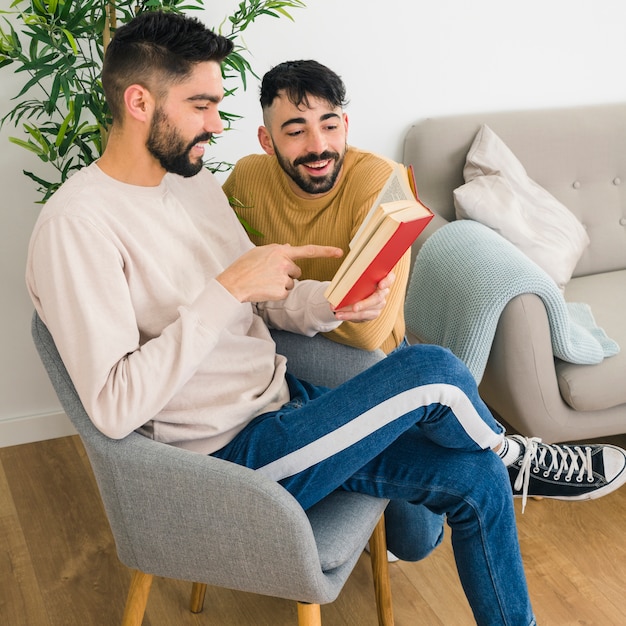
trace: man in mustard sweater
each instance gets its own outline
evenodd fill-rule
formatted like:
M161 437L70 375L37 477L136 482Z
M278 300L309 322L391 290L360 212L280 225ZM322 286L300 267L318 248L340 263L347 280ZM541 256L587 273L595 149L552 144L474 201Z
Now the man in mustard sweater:
M258 132L259 141L266 154L253 154L239 160L223 187L226 195L237 200L238 212L258 235L250 233L251 240L258 245L288 242L295 245L319 241L348 250L349 243L391 174L394 163L383 157L347 145L348 117L343 110L347 102L345 86L341 78L329 68L313 60L282 62L264 75L261 87L261 102L264 124ZM388 296L385 308L376 320L361 323L347 322L324 335L329 339L365 350L381 349L388 353L403 344L405 329L403 309L410 264L410 250L395 267L396 278ZM414 560L424 559L443 539L443 518L422 506L409 504L405 501L391 501L386 513L386 528L389 542L404 559ZM323 281L331 280L343 259L316 258L299 260L303 277Z
M264 125L259 128L258 138L266 155L249 155L238 162L223 187L225 194L244 206L236 210L260 235L250 235L256 245L287 242L293 245L320 242L347 250L350 241L390 176L394 164L387 159L347 145L348 118L345 112L345 88L340 77L326 67L314 61L298 61L279 64L264 76L261 91ZM388 353L403 343L405 329L403 308L410 263L408 251L395 268L395 281L387 298L386 307L378 319L364 323L346 323L326 334L329 339L366 350L381 348ZM303 278L326 281L331 279L342 262L342 258L316 258L299 261ZM283 94L293 88L297 97L295 102Z

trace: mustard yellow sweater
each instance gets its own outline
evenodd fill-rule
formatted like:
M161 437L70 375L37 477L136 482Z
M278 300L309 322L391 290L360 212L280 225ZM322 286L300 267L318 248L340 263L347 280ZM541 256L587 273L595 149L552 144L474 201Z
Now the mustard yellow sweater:
M342 173L334 189L323 197L312 199L300 199L289 188L286 177L274 156L256 154L245 157L238 162L223 187L227 196L235 198L243 204L237 211L253 228L262 233L263 237L251 235L254 244L285 243L296 245L311 243L337 246L347 252L349 243L392 171L392 163L385 158L350 147L347 152ZM405 331L403 307L410 262L409 251L395 268L396 279L383 312L377 320L361 323L345 323L325 335L332 340L366 350L381 348L388 353L402 341ZM323 259L298 260L304 278L326 281L332 279L342 259Z

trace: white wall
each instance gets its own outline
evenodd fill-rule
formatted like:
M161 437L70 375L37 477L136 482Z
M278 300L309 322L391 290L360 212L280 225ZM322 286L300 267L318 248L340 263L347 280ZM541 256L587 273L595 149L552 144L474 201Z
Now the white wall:
M626 100L626 36L626 4L621 0L533 0L515 3L492 0L440 0L436 3L419 0L308 0L306 9L294 11L295 22L265 18L252 26L244 38L253 55L253 66L260 76L275 63L289 59L314 58L330 66L342 76L349 91L350 143L400 160L404 133L413 121L430 116L461 112L545 107ZM30 341L29 324L32 309L23 285L23 271L28 237L38 211L33 185L21 172L23 168L41 171L39 161L6 140L13 131L6 126L0 133L0 286L2 297L0 336L0 446L70 433ZM214 148L217 157L232 162L248 152L257 152L256 129L260 122L257 81L252 80L247 92L241 91L225 103L225 109L245 116ZM17 84L10 67L0 70L0 117L8 110ZM211 26L218 25L238 0L211 0L201 17Z

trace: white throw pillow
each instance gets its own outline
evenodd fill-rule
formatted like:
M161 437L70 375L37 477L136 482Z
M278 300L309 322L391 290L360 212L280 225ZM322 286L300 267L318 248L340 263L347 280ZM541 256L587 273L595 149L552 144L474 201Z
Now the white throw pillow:
M576 265L589 241L586 231L575 215L546 190L529 178L524 167L507 146L487 125L482 125L468 153L464 170L465 184L453 191L457 219L470 219L480 222L496 231L516 246L553 278L559 287L563 288L570 279Z

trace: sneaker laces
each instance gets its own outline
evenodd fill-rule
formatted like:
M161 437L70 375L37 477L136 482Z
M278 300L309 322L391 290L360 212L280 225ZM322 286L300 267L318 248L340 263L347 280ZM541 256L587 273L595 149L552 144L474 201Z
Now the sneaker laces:
M563 473L567 482L571 481L576 472L575 481L582 482L585 478L586 473L588 483L594 480L590 447L553 445L542 443L541 439L536 437L524 438L525 450L517 477L514 486L516 491L522 490L522 514L526 506L531 473L539 473L543 467L543 475L546 479L554 472L554 480L560 480Z

